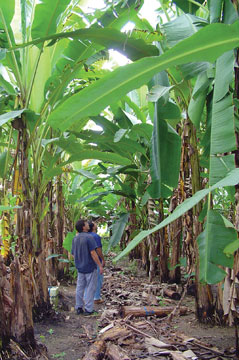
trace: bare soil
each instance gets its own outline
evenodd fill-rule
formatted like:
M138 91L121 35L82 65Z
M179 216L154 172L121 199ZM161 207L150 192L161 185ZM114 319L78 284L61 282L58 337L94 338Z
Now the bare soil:
M178 302L163 296L162 288L167 285L158 283L150 284L145 274L119 267L113 267L109 261L106 267L102 296L104 303L94 306L99 315L88 317L76 314L74 309L75 299L75 284L60 284L59 304L56 312L56 316L35 324L35 336L37 341L46 345L48 352L45 359L72 360L82 360L99 335L100 330L110 324L131 327L131 334L113 342L127 353L130 359L178 359L174 355L165 353L165 355L145 344L145 338L150 337L169 343L178 351L193 351L196 359L236 359L235 352L235 329L231 327L222 327L199 324L194 315L194 297L186 295L181 305L188 308L187 314L183 316L175 315L170 322L168 316L164 319L153 316L142 317L138 318L130 316L125 319L121 319L119 312L120 307L128 305L143 307L152 305L176 307ZM188 359L193 359L193 355L191 355ZM104 359L110 359L107 355ZM184 342L186 337L188 341Z

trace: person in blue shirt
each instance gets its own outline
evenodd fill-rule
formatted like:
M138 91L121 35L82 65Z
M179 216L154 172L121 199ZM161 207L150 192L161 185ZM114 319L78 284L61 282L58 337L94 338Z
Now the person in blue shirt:
M97 226L95 223L91 222L89 225L89 232L93 237L95 240L97 247L96 251L99 257L99 259L103 267L105 266L105 260L103 255L102 248L101 238L97 233ZM103 301L101 298L101 290L103 282L103 275L100 271L100 269L98 265L97 268L97 285L96 290L94 296L94 302L97 304L102 303Z
M103 272L103 267L96 252L97 247L96 242L92 236L88 233L89 227L89 223L85 220L81 219L77 221L76 226L77 233L72 242L72 246L71 253L74 257L75 265L78 271L76 291L76 302L75 307L77 314L83 313L86 315L90 315L94 313L94 295L96 290L97 282L97 264L99 269L99 273L102 274Z

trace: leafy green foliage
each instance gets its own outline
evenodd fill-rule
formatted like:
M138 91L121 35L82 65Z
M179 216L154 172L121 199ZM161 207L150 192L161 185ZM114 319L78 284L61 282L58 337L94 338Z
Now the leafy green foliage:
M124 230L129 218L129 214L127 213L125 213L120 215L118 220L113 224L112 229L112 235L109 241L109 245L108 250L109 252L109 249L117 245L120 241Z
M49 123L52 127L64 130L69 129L72 124L80 119L89 116L97 115L108 105L119 99L128 92L135 88L137 78L137 87L141 86L151 79L153 75L168 67L185 63L202 60L212 62L225 52L239 45L239 21L230 26L222 24L212 24L207 26L188 38L179 43L158 58L145 58L115 70L79 93L74 95L66 100L55 109L51 114L49 118Z
M236 231L231 224L225 223L223 217L215 211L210 210L207 214L207 218L206 222L205 229L199 236L197 240L198 241L200 256L200 281L206 283L211 284L215 284L223 280L226 274L226 273L219 265L226 267L232 268L233 264L233 256L227 252L227 254L225 254L224 250L228 244L229 244L237 240L237 235Z
M238 183L239 175L239 169L234 169L233 171L229 172L227 176L223 179L208 189L201 190L191 197L186 200L175 209L173 213L160 223L153 228L149 230L145 230L138 234L127 246L114 260L116 262L121 258L126 255L142 241L146 237L156 231L166 226L176 219L181 216L187 211L193 207L207 195L215 189L220 187L229 186L233 186ZM214 233L211 233L212 238L210 238L210 244L207 240L203 243L209 250L210 248L210 253L213 252L212 248L216 242L216 238L212 237ZM216 260L214 257L215 264L219 264L220 259ZM205 278L202 273L201 279L205 279ZM221 277L223 271L219 270ZM220 277L216 275L214 279L215 279Z
M71 253L72 241L76 233L76 231L72 232L68 232L63 242L63 247L70 253Z

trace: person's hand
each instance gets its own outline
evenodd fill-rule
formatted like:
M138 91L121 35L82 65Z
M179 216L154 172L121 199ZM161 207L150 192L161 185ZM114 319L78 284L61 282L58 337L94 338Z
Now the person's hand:
M103 266L101 264L99 267L100 274L102 275L103 273Z

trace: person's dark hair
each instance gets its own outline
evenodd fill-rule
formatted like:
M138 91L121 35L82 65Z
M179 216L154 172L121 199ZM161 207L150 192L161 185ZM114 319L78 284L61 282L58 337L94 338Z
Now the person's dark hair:
M81 219L79 220L78 220L75 226L76 230L80 233L81 232L83 232L83 228L85 224L86 220L82 219Z
M94 224L95 223L91 222L89 224L89 232L92 232L93 230Z

